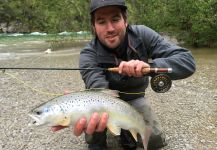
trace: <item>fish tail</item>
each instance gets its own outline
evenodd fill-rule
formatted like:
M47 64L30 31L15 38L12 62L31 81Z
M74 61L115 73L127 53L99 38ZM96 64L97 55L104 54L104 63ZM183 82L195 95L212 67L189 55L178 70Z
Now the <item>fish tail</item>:
M142 139L144 148L144 150L147 150L149 139L152 132L152 128L147 126L145 132L145 133L142 137L141 135Z

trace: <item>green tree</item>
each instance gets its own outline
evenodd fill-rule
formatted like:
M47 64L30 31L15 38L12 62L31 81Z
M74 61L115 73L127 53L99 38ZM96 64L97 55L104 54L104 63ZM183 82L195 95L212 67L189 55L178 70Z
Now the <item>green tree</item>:
M196 1L188 0L139 0L126 0L128 8L128 19L131 24L143 24L148 26L159 32L166 32L178 36L181 40L185 41L191 45L198 46L217 46L217 4L216 0L200 0ZM21 24L23 28L27 28L26 32L41 31L51 33L56 33L64 31L70 31L91 30L90 25L89 4L89 0L64 0L60 1L56 0L48 1L50 0L0 0L0 23L4 22L8 24L13 21Z

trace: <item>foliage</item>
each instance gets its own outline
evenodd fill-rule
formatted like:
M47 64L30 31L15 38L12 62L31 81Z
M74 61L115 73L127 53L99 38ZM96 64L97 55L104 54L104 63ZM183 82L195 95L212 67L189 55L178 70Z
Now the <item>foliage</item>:
M167 16L171 18L172 19L167 19L167 25L172 26L178 29L181 34L181 35L185 35L183 40L186 41L192 45L197 46L212 46L212 45L217 43L217 13L214 6L216 6L217 1L213 0L200 0L196 1L186 0L176 0L178 1L169 0L167 5L172 4L173 7L168 7L169 15Z
M143 24L148 26L159 32L164 32L171 33L189 44L196 46L217 46L217 4L216 0L199 0L197 1L187 0L126 0L128 8L128 19L131 24ZM40 31L41 32L56 33L66 31L90 31L90 25L89 4L89 0L61 0L63 1L55 0L50 1L48 0L0 0L0 23L6 23L8 26L11 22L15 22L15 25L19 27L19 31L23 31L22 28L26 32Z

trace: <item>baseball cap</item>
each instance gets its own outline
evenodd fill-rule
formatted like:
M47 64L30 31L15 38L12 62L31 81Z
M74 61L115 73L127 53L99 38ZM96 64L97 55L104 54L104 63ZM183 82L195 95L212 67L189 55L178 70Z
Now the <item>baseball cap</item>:
M121 8L126 10L127 8L127 6L125 4L125 0L91 0L90 7L90 13L92 13L96 10L103 7L110 6L117 6L121 7Z

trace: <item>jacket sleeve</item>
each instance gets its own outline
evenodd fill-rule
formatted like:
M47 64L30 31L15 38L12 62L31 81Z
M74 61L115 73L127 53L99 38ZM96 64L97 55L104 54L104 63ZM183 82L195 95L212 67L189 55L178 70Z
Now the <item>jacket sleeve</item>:
M144 43L148 51L148 56L152 59L153 63L150 65L153 67L172 68L172 73L168 74L171 78L173 80L181 79L186 78L193 74L195 72L196 68L195 62L193 57L190 51L184 48L178 46L167 41L161 36L150 28L143 26L139 26L142 28L142 32L143 34L141 35Z
M86 88L108 88L108 81L107 81L103 71L99 70L81 70L80 72L83 80L85 84ZM79 65L80 68L96 68L98 67L97 58L96 50L94 50L91 46L91 44L88 44L81 52L80 54Z

